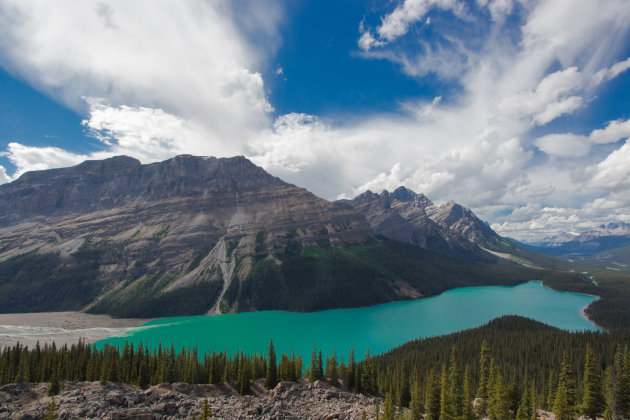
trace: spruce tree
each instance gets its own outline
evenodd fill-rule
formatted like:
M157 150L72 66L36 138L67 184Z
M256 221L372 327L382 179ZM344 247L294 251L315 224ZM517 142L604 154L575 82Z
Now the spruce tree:
M488 398L488 385L490 369L490 352L488 344L486 340L483 340L481 348L480 356L479 377L479 383L476 396L479 398L486 399Z
M250 362L244 355L242 352L238 369L236 385L238 392L242 395L246 394L249 390L250 372Z
M625 350L619 345L615 354L613 365L609 372L608 378L609 382L609 406L612 419L624 419L626 415L630 415L630 377L627 357L628 349Z
M425 392L425 400L426 420L438 420L440 413L440 397L441 389L439 379L436 374L433 368L432 368L429 373L428 377L426 381Z
M595 420L601 414L602 414L606 406L602 388L601 377L595 365L595 359L590 344L587 343L584 369L583 390L583 396L582 403L580 407L580 412L586 417Z
M317 378L318 380L322 380L324 378L323 367L323 362L322 351L320 350L318 354L317 363L317 373L316 371Z
M448 411L449 407L449 388L447 372L445 364L443 365L440 380L440 403L439 420L450 420L450 415Z
M572 409L569 404L568 399L567 393L565 389L565 385L563 382L559 382L554 403L553 407L553 411L556 417L556 420L571 420L574 418Z
M545 403L543 407L549 410L553 410L553 406L555 401L555 397L557 389L557 385L555 375L555 371L554 373L553 369L549 371L549 376L547 381L547 385L545 399L546 397Z
M558 385L563 384L566 395L568 405L571 411L574 412L576 408L577 393L576 386L576 382L575 375L571 367L566 350L563 354L560 373L558 377Z
M538 419L537 410L537 401L536 388L534 383L532 382L530 394L531 396L531 415L530 420L536 420Z
M355 386L355 367L356 369L355 363L354 346L351 346L350 353L349 351L348 366L348 387L350 388L354 388Z
M265 385L266 389L272 389L277 385L278 381L277 372L276 357L274 348L272 340L270 340L268 354L267 364L266 368Z
M622 372L622 392L624 395L623 399L624 401L623 412L626 418L630 418L630 348L626 344L624 352L624 366Z
M338 366L336 354L334 347L331 358L326 358L326 363L325 376L332 384L336 384L338 381Z
M416 371L411 388L411 396L410 407L411 411L410 414L411 420L419 420L423 418L424 406L423 402L421 389L418 376Z
M204 400L202 411L200 415L200 420L208 420L212 415L212 413L209 406L208 401L209 400L205 399Z
M532 391L529 385L526 382L524 388L519 405L516 414L516 420L530 420L532 416L532 402L531 393Z
M499 368L495 366L494 370L492 384L493 386L488 407L488 413L491 420L510 420L514 417L510 413L508 392L504 382L503 377Z
M317 351L315 346L314 344L313 348L310 365L309 368L309 379L311 382L315 382L318 378L317 377L317 370L318 372L317 363Z
M53 369L53 374L51 380L50 385L47 392L48 396L53 396L59 394L60 390L61 390L58 371L56 365Z
M473 404L473 400L474 396L472 384L471 385L470 369L469 365L466 365L464 376L463 398L462 405L462 420L473 420L475 416L474 417Z
M455 346L453 346L451 352L449 365L448 382L448 398L447 413L449 418L457 418L461 416L463 402L461 377L457 365L457 351Z
M44 420L55 420L59 417L55 400L54 396L53 396L50 403L47 411L45 415Z
M386 393L386 395L384 405L384 420L394 420L394 413L393 400L392 396L391 391Z

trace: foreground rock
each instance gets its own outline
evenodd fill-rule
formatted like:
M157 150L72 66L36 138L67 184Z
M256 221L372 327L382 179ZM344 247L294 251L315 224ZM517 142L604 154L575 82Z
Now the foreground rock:
M369 418L373 418L375 399L365 395L346 392L322 382L309 383L302 381L296 383L284 382L277 385L275 389L268 391L258 382L252 384L252 395L241 396L230 385L194 385L179 383L158 385L145 390L129 385L94 382L67 382L60 394L55 397L60 419L84 418L89 419L166 419L199 417L206 398L215 419L360 419L364 410ZM0 419L42 419L49 407L51 399L45 395L49 384L12 384L0 386Z

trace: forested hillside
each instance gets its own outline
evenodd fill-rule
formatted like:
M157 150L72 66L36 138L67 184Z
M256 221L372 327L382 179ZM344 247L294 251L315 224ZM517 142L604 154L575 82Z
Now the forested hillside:
M482 327L444 336L410 342L385 354L373 357L368 353L363 361L357 362L353 351L346 357L337 354L323 355L315 347L310 361L284 354L276 357L272 342L266 355L255 355L214 353L199 355L195 349L157 348L128 345L120 349L108 345L101 349L80 343L69 347L46 346L29 349L18 346L2 349L0 356L0 383L50 382L49 394L55 395L66 380L123 382L143 387L165 382L216 383L231 382L240 393L248 393L251 379L264 378L267 387L272 388L280 381L295 381L304 377L311 381L326 380L335 385L359 392L383 396L383 419L394 419L395 411L417 420L425 413L428 419L473 419L486 414L492 419L532 419L536 408L554 411L559 419L574 419L581 413L592 417L606 412L619 418L630 415L630 335L626 333L566 332L521 317L502 317Z

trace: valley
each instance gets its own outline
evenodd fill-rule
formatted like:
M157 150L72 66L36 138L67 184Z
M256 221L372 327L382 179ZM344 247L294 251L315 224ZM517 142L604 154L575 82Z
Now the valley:
M292 382L303 374L311 381L285 386L311 389L323 379L344 392L340 398L361 402L361 392L373 396L369 404L395 404L411 413L420 391L426 399L435 383L424 367L422 379L414 380L408 366L426 366L426 360L400 365L416 343L486 331L494 338L496 324L515 322L516 330L548 332L553 337L587 336L589 344L612 334L623 341L630 326L630 279L623 273L552 257L501 237L469 209L451 201L437 206L425 196L403 187L377 194L368 191L352 200L328 201L272 176L243 157L221 159L185 156L147 165L124 156L98 161L88 161L74 167L27 173L14 182L0 186L0 313L0 382L49 382L54 395L56 380L113 381L167 389L172 381L219 384L222 394L212 401L222 410L231 410L224 396L257 393L263 406L280 397L261 388L262 359L270 339L285 359L281 363L312 360L308 369L287 377ZM86 372L74 372L64 365L68 352L81 353ZM67 389L82 398L92 398L104 388L86 384L75 389L65 381ZM200 402L182 392L178 397L177 413L197 410ZM326 375L313 373L314 347L326 356ZM507 378L524 396L526 384L504 360ZM536 393L541 396L553 384L541 381L541 368L530 366L536 377ZM36 374L41 354L48 354L58 367ZM148 403L143 412L162 412L162 397ZM360 377L348 375L349 364L338 358L349 353ZM72 405L62 396L65 415L88 407ZM309 392L303 392L291 407L311 401ZM193 391L206 396L217 392L214 385ZM217 357L224 365L220 379L212 362ZM339 364L341 383L327 369ZM100 409L117 414L125 411L110 404ZM6 400L18 409L24 396ZM36 386L25 388L28 395L43 391ZM610 360L611 344L606 341L606 361ZM505 315L530 318L505 321ZM35 404L30 410L37 413L45 407ZM367 408L359 403L352 416ZM124 361L132 353L135 367ZM544 369L553 372L558 361ZM513 351L502 348L501 358ZM439 344L442 357L448 352ZM554 408L548 399L543 407Z

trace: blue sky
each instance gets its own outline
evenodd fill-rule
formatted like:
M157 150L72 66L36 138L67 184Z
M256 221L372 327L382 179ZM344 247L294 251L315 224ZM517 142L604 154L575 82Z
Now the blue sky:
M630 3L624 0L469 0L322 1L268 0L95 1L91 0L30 1L0 0L0 182L8 182L26 171L71 165L123 153L149 163L184 153L221 156L243 154L272 173L330 200L405 185L439 203L452 199L471 208L501 234L533 242L615 221L630 221Z

